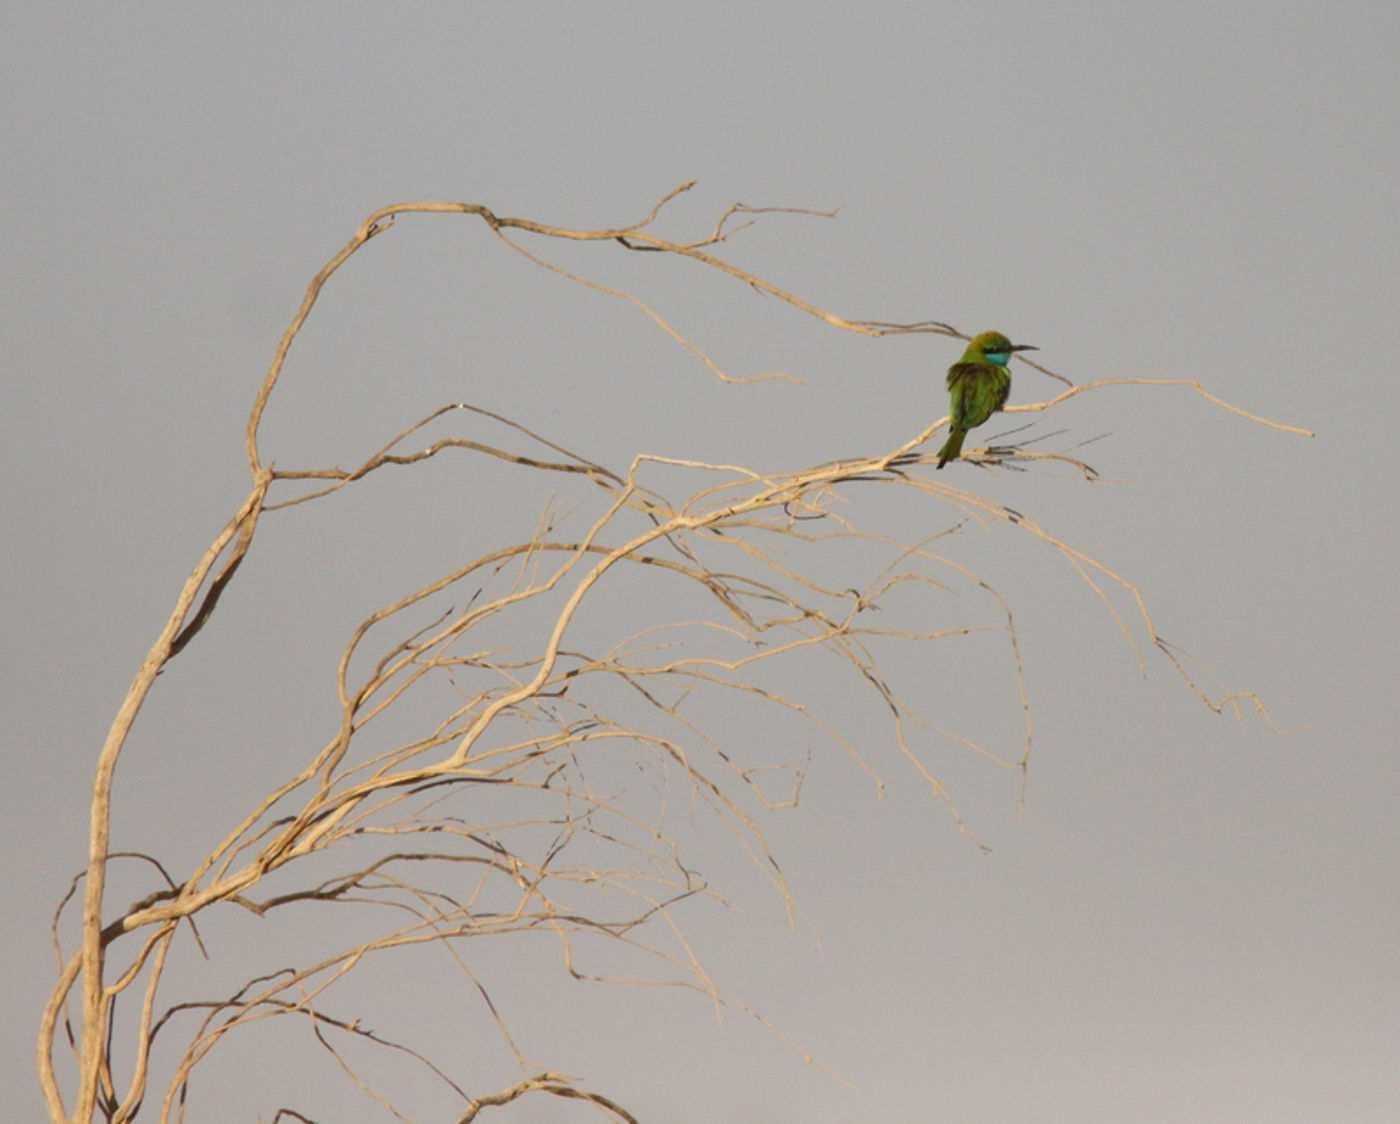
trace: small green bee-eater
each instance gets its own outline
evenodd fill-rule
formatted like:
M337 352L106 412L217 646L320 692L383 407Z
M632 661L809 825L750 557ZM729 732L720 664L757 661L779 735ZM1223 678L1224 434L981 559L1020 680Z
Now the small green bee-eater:
M938 453L937 469L959 456L968 431L982 424L995 412L1003 408L1009 395L1011 380L1007 365L1013 352L1039 349L1031 345L1013 345L1005 335L993 330L978 335L971 340L961 359L948 370L946 380L950 398L950 436Z

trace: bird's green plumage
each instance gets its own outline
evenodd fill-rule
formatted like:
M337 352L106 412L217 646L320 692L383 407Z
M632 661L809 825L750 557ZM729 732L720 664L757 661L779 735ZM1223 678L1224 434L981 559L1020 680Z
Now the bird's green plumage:
M984 423L993 413L1003 408L1009 395L1011 378L1006 366L1013 352L1036 349L1029 345L1013 345L1007 337L997 332L984 332L973 338L959 361L949 368L946 379L950 402L950 436L939 452L937 468L941 469L947 463L960 455L964 438L969 430Z

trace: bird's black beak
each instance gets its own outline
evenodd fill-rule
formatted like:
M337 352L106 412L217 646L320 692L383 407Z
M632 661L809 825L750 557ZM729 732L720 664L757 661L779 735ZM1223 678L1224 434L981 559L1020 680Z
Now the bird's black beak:
M1033 345L1013 345L1011 349L1014 352L1033 350L1039 350L1039 348Z

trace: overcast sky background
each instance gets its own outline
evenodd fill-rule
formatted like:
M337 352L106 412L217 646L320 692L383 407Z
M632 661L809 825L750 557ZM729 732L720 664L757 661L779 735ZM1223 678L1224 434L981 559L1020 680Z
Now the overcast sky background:
M996 582L1018 613L1036 734L1024 819L1015 776L972 764L950 743L935 758L988 855L974 848L876 730L868 745L889 785L882 799L852 762L820 746L802 807L772 821L773 839L811 924L791 933L778 902L735 864L735 910L695 910L691 929L715 976L851 1084L837 1082L747 1019L678 993L568 985L550 954L479 951L530 1056L616 1098L646 1121L1392 1121L1400 1111L1400 864L1394 441L1400 344L1400 9L1393 3L1001 3L909 5L732 4L83 6L24 4L9 13L0 56L5 103L4 790L6 1012L0 1023L0 1116L39 1119L32 1041L53 974L48 919L85 854L91 770L112 714L191 565L247 492L242 433L249 403L307 282L373 208L400 201L465 201L554 225L600 228L635 221L680 182L700 180L656 225L675 239L699 237L731 202L841 210L834 221L769 215L720 254L841 317L1003 329L1068 378L1191 378L1242 409L1318 432L1313 440L1255 426L1183 390L1124 388L1082 397L1035 421L1054 449L1106 433L1085 454L1112 483L1090 488L1064 473L946 471L1112 566L1144 590L1163 634L1269 706L1277 727L1210 714L1160 657L1143 677L1101 605L1062 561L1006 528L964 535L955 557ZM437 405L465 399L617 469L644 451L778 470L894 448L947 410L941 375L961 347L935 335L872 340L839 331L701 267L605 246L529 248L649 301L736 376L781 369L805 382L724 385L633 307L531 266L471 218L411 216L367 246L327 289L268 412L263 448L281 467L352 463ZM268 521L222 612L159 684L118 773L114 848L156 851L177 874L334 725L333 659L365 614L537 516L479 485L479 462L462 458L364 490L359 501ZM191 1119L266 1120L285 1103L330 1120L387 1118L347 1084L301 1027L226 1045L195 1078ZM930 710L1018 755L1016 700L952 648L905 674L928 682ZM466 999L459 1019L393 1025L445 1048L458 1081L483 1094L525 1076ZM525 1100L484 1120L589 1120L579 1105ZM1048 398L1059 385L1018 368L1013 402ZM947 509L910 503L907 520L940 530ZM405 1105L440 1120L452 1106L405 1091ZM487 438L469 419L451 418L439 434ZM149 888L117 879L116 904Z

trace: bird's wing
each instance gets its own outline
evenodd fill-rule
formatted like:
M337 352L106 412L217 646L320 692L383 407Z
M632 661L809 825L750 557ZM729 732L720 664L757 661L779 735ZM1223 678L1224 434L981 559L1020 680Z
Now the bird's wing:
M976 417L979 384L985 373L979 365L971 363L955 363L947 372L946 382L950 397L950 427L957 429L971 429L986 419Z

